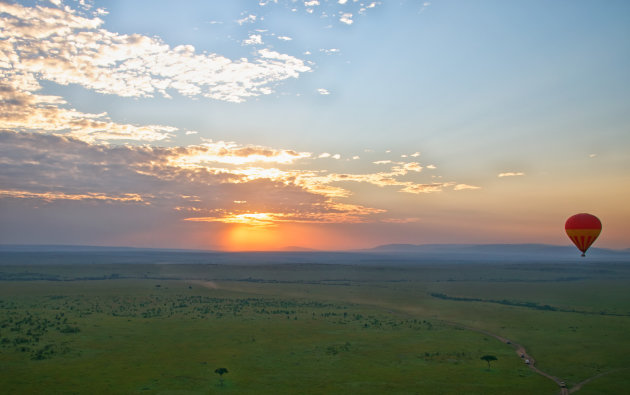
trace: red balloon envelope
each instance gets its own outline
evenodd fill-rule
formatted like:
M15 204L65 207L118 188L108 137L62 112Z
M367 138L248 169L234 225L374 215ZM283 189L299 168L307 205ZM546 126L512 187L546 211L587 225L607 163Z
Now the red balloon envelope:
M582 253L584 257L586 250L590 247L600 234L602 227L600 220L596 217L590 214L584 213L571 216L565 223L565 229L568 236Z

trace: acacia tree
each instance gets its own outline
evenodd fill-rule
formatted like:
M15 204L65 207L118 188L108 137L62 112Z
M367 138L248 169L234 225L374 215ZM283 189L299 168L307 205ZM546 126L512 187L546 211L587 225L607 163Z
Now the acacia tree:
M223 377L222 379L223 374L228 373L228 369L221 367L223 368L216 368L214 372L220 376L220 383L222 387L223 385Z
M498 360L497 357L496 357L492 355L485 355L480 358L480 359L486 361L488 364L488 368L490 368L490 362Z

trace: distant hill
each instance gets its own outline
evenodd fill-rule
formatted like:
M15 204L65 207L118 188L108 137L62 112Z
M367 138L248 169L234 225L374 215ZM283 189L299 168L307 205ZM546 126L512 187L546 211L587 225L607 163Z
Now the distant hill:
M232 252L167 249L155 249L124 247L41 245L0 245L0 264L26 264L30 263L47 264L141 264L165 263L176 264L225 264L256 265L289 263L371 265L387 265L391 264L404 265L427 264L486 263L585 263L610 262L630 263L630 250L617 250L593 248L588 251L585 258L580 257L580 253L574 246L560 246L540 244L427 244L423 245L403 244L389 244L368 249L349 251L317 251L296 247L288 247L282 251L262 252Z
M186 252L211 252L207 250L172 249L166 248L149 248L137 247L115 246L101 246L79 245L39 245L17 244L13 245L7 244L0 244L0 252L130 252L153 251Z
M494 261L501 260L511 261L516 260L574 260L577 255L579 259L581 254L574 246L561 246L542 244L426 244L422 245L404 244L388 244L360 251L365 253L395 255L402 255L428 258L440 260L444 259L465 260L490 260ZM598 248L592 248L587 251L585 259L606 260L615 259L630 260L630 250L617 250Z
M287 246L283 248L282 247L281 251L301 252L314 252L319 250L304 247L296 246Z

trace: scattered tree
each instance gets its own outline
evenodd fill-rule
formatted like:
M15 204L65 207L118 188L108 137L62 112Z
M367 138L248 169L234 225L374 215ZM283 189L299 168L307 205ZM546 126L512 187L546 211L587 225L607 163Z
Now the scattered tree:
M496 361L497 359L497 357L492 355L485 355L480 358L480 359L486 361L488 364L488 368L490 368L490 362L492 361Z
M228 369L221 367L223 368L216 368L214 372L220 376L220 383L222 387L223 385L223 377L222 379L223 374L228 373Z

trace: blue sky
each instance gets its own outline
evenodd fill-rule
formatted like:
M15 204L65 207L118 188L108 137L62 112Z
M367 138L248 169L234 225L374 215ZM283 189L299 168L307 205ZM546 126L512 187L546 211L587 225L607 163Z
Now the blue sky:
M630 162L630 6L627 2L545 1L517 2L491 1L234 1L186 2L136 1L80 2L56 0L49 2L8 2L1 6L3 108L0 213L4 218L0 242L105 244L233 249L274 249L289 245L328 249L364 247L391 242L533 242L566 243L561 224L574 212L588 211L601 217L604 228L599 244L617 248L630 246L627 233ZM93 224L108 217L106 230ZM72 213L83 212L79 218L66 218ZM70 173L61 163L72 163Z

